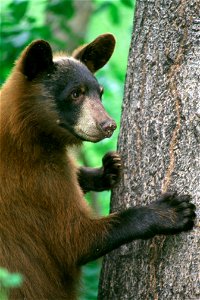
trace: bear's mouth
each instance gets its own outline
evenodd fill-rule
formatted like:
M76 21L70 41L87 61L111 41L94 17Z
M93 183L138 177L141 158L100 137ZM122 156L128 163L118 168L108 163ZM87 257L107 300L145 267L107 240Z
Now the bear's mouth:
M104 135L102 131L99 131L98 134L95 134L93 135L86 132L81 129L79 129L78 133L76 132L77 135L81 138L85 140L85 141L96 142L100 141L107 137L107 136Z
M68 131L77 138L83 141L87 141L96 143L106 138L111 137L111 136L113 133L114 132L110 132L109 135L104 133L96 127L95 129L96 133L95 131L96 134L92 134L87 132L83 130L79 127L78 130L76 130L68 124L66 122L63 122L59 123L59 126L67 130Z

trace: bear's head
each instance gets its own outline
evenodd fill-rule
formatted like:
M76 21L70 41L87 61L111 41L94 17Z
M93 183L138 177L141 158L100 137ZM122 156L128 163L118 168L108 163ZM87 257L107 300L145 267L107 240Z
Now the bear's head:
M23 75L28 83L32 86L42 86L42 94L36 97L45 105L49 105L48 101L51 100L51 109L55 110L51 122L53 122L53 128L60 132L67 137L73 136L75 141L87 141L96 142L111 136L116 127L116 123L112 119L106 112L102 104L101 99L103 92L103 87L99 85L98 81L93 75L96 71L104 66L110 58L113 52L115 45L115 40L112 34L104 34L97 37L94 41L75 50L70 58L63 54L53 57L52 50L48 42L41 40L34 41L25 49L18 61L16 66Z

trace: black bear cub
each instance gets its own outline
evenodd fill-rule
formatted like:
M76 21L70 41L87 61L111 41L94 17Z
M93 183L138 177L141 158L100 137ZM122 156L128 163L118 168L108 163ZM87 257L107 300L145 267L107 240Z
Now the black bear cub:
M40 40L34 41L23 51L7 81L2 88L0 107L1 111L0 136L1 149L0 158L1 185L0 202L0 265L12 272L20 272L25 276L21 288L11 290L10 299L64 299L71 300L76 298L81 265L97 258L118 247L135 239L146 239L158 234L173 234L193 229L195 215L195 206L191 203L189 195L165 194L156 201L147 207L135 207L100 218L96 217L84 200L84 192L110 189L120 178L121 164L119 155L113 151L104 155L102 168L76 168L69 155L69 149L74 145L79 145L84 141L96 142L111 136L117 125L104 109L101 100L103 90L93 74L107 63L114 49L116 39L110 34L105 34L96 38L93 42L78 49L69 57L62 55L53 57L51 47L46 41Z

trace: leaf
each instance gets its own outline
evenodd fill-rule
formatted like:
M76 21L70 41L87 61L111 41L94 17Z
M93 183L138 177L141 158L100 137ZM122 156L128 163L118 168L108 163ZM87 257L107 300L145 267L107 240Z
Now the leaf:
M128 7L133 8L133 0L121 0L121 1L124 5Z
M75 12L73 4L73 0L67 0L57 1L55 0L48 3L47 7L47 11L49 10L55 14L61 15L65 15L66 19L68 19L72 18Z
M2 286L6 288L12 287L16 287L21 285L23 280L21 275L17 273L9 273L6 269L2 269L1 267L0 272L0 286Z
M9 7L11 10L11 14L12 16L17 22L21 20L24 16L27 11L27 10L29 3L27 0L14 0L9 6Z
M118 24L120 23L120 19L119 8L116 4L112 3L110 3L109 7L109 11L110 17L112 21L114 24Z

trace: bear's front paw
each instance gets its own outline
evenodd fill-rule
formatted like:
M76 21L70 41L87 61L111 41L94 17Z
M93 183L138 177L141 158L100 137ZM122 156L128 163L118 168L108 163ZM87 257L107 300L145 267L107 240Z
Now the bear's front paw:
M122 164L120 156L117 152L109 152L102 158L103 165L102 170L103 168L103 173L102 177L104 184L107 188L108 189L112 188L119 180L121 176L122 166Z
M166 193L161 196L161 199L152 205L152 207L155 211L157 216L156 219L157 219L156 230L158 234L174 234L179 233L183 231L187 231L192 229L194 225L194 220L196 216L195 211L196 208L194 204L190 202L192 197L189 195L179 195L176 193Z

